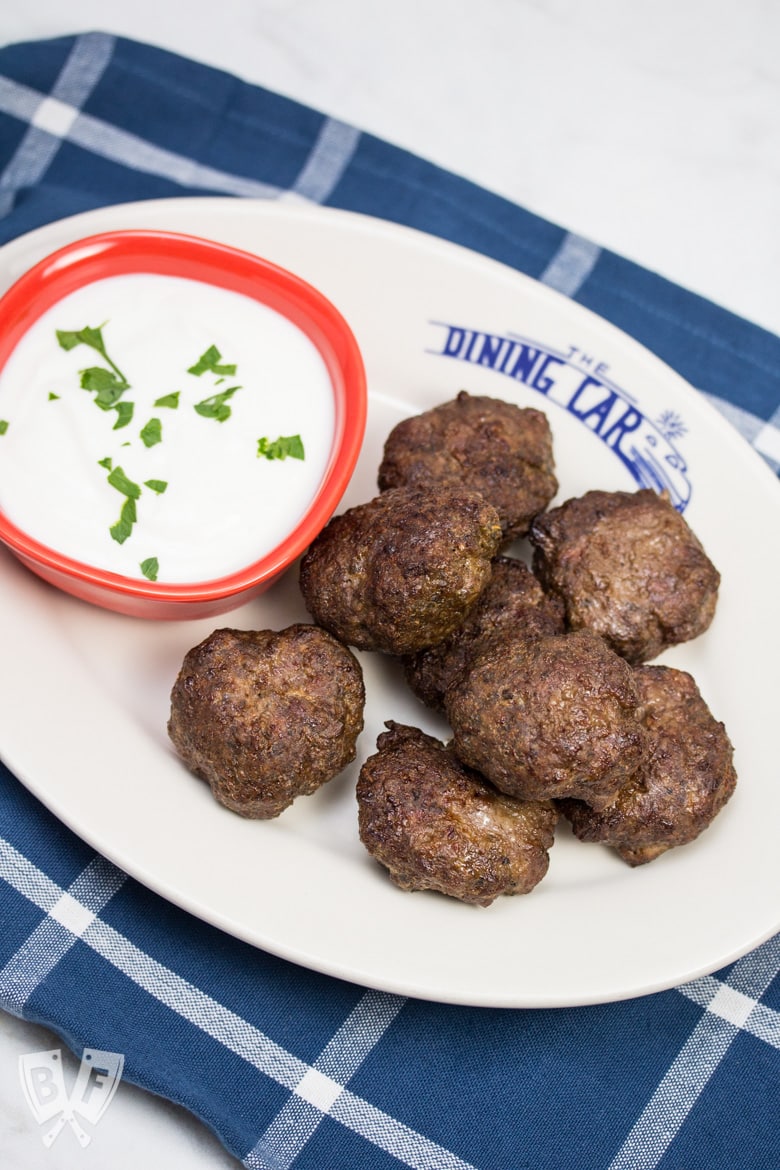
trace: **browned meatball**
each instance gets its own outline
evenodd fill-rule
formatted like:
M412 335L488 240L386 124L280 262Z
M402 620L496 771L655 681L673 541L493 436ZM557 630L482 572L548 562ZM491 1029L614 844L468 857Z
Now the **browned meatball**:
M635 665L653 658L669 646L689 640L706 630L714 617L720 577L691 529L666 496L645 489L634 493L591 491L536 518L529 535L534 547L534 567L544 586L564 599L570 629L589 628L606 639L613 649Z
M372 856L388 869L393 882L404 890L434 890L471 904L487 906L499 895L529 893L547 873L557 813L551 802L521 802L498 793L476 773L464 767L444 744L415 728L390 723L377 740L378 752L363 763L357 787L360 838Z
M634 778L621 788L614 800L598 812L575 800L559 802L579 839L613 846L624 860L633 867L651 861L670 848L692 842L711 822L730 797L736 785L732 746L722 723L716 721L704 701L693 678L688 673L664 666L643 666L634 672L644 708L644 722L648 747L646 759Z
M178 753L192 771L210 784L216 800L241 816L266 819L277 816L298 796L311 793L340 773L355 756L357 738L363 726L364 688L361 669L353 654L328 633L312 625L298 624L278 632L219 629L187 653L172 691L168 733Z
M523 636L528 638L560 633L564 631L564 610L560 600L547 595L530 569L518 559L499 556L494 560L491 579L461 628L443 643L403 659L406 680L411 689L425 704L434 709L442 710L446 692L464 676L472 660L492 643L507 637Z
M499 512L505 544L526 533L532 518L549 504L559 487L555 476L551 433L547 417L540 411L489 397L473 396L462 390L454 400L400 422L391 432L386 441L378 478L380 490L414 483L460 485L479 491Z
M461 761L481 772L502 791L523 799L544 799L572 795L599 808L612 799L622 784L636 771L644 752L644 737L639 719L637 687L629 664L612 652L603 640L587 631L529 640L516 639L491 647L475 661L466 677L446 695L446 709L454 734L453 746Z
M306 606L316 622L345 642L364 650L381 650L401 656L445 640L463 621L491 577L491 563L502 537L496 510L475 492L455 487L393 489L331 520L302 558L299 582Z

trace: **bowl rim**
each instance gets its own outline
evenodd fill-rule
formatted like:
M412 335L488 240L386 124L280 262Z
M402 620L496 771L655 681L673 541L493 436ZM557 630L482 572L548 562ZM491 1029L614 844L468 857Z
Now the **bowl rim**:
M11 521L0 506L0 541L21 558L92 589L97 588L131 599L188 603L223 599L257 589L283 571L302 553L335 512L355 468L363 442L367 416L367 383L364 363L358 343L346 319L324 293L294 273L251 252L199 236L163 230L128 229L107 231L75 240L44 257L25 272L0 296L0 375L22 337L44 312L77 288L111 276L141 273L182 276L243 294L281 313L309 337L325 362L335 399L334 432L328 461L310 505L288 534L263 556L230 574L196 582L168 583L128 577L70 557L37 540Z

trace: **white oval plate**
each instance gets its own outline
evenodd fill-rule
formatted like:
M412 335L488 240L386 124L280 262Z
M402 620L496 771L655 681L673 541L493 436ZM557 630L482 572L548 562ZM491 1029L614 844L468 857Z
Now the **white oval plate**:
M560 828L546 879L529 896L500 899L488 909L471 908L439 895L398 891L358 842L354 788L357 771L387 719L413 723L446 739L448 728L407 693L393 660L362 653L369 701L357 763L316 795L299 801L274 822L248 822L222 809L176 759L166 735L170 689L185 652L218 626L279 628L307 618L293 570L272 592L217 622L149 623L113 615L56 592L0 552L0 642L6 667L0 678L0 753L13 771L64 823L137 879L204 920L294 962L374 988L453 1003L523 1007L560 1006L617 1000L674 986L738 957L780 928L780 791L775 754L780 636L775 600L780 579L780 488L768 468L733 429L676 374L625 335L568 299L490 260L416 232L352 214L293 205L216 198L159 201L112 207L53 223L0 249L0 287L5 287L41 256L74 239L107 229L142 227L186 231L252 250L295 271L322 289L347 317L364 352L370 388L369 426L362 456L342 506L350 506L376 495L376 472L385 435L399 418L451 398L461 388L544 408L553 427L561 500L594 487L633 490L643 482L668 488L723 575L716 622L702 638L665 654L661 660L690 671L735 744L739 785L729 805L702 838L634 871L605 848L580 843Z

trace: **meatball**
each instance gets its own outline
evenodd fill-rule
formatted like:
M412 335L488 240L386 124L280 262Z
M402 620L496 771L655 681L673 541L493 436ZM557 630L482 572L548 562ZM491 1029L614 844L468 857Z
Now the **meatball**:
M217 801L241 816L266 819L276 817L299 795L312 793L343 770L355 758L357 738L363 726L364 687L361 669L354 655L328 633L312 625L298 624L278 632L218 629L187 653L172 691L168 733L179 755L195 774L208 782Z
M403 663L407 683L420 700L432 709L443 710L445 695L466 673L472 660L489 645L506 637L520 636L530 638L564 632L564 610L560 600L547 595L530 569L520 560L499 555L494 561L490 581L463 625L445 642L404 658Z
M489 397L473 396L462 390L454 400L400 422L387 437L378 477L380 490L411 484L441 484L467 487L478 492L491 502L499 513L505 544L527 533L532 518L546 507L557 491L550 426L546 416L540 411Z
M692 841L708 826L733 793L736 783L732 746L722 723L716 721L703 699L693 678L686 672L663 666L642 666L634 671L644 709L643 719L648 747L646 758L636 775L622 787L613 801L597 812L575 799L559 802L578 839L611 845L629 865L636 866L651 861L669 849Z
M467 676L446 695L446 710L454 733L453 748L463 763L482 772L499 790L522 799L544 799L572 796L599 808L613 798L622 784L635 772L644 754L644 736L639 717L639 696L631 667L608 647L604 641L588 631L530 639L514 639L488 649L473 664Z
M475 492L455 487L404 487L393 489L332 519L303 556L300 571L300 586L306 606L316 622L349 644L364 650L379 650L398 655L411 653L444 640L461 624L491 577L491 563L502 537L496 510Z
M634 665L650 660L670 646L692 639L707 629L714 616L720 577L692 530L666 497L647 489L634 492L591 491L536 518L529 535L534 548L534 568L546 588L564 599L569 627L574 630L588 628L605 638L613 649Z
M500 895L529 893L546 874L558 812L551 802L521 802L496 792L482 777L462 765L447 746L417 729L389 722L377 742L378 752L363 763L357 786L360 838L373 857L388 869L392 881L404 890L434 890L471 904L487 906Z

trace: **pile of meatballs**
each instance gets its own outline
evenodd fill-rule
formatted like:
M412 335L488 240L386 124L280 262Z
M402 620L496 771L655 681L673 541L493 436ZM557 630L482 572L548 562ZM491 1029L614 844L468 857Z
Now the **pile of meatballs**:
M312 622L277 631L218 630L186 655L172 692L168 735L189 770L208 782L217 801L243 816L269 819L336 776L355 758L366 697L356 649L399 658L407 684L423 705L445 716L452 735L446 744L417 728L389 721L361 768L356 789L360 840L397 886L407 890L433 890L484 907L501 895L529 893L546 874L557 821L565 817L578 839L609 846L632 867L695 839L728 801L736 784L732 745L687 672L650 662L667 648L704 634L714 616L721 577L697 538L663 493L594 490L550 508L558 489L549 421L541 411L462 391L455 399L398 423L385 441L376 497L333 518L308 549L300 563L300 589ZM510 544L526 536L533 562L508 555Z

